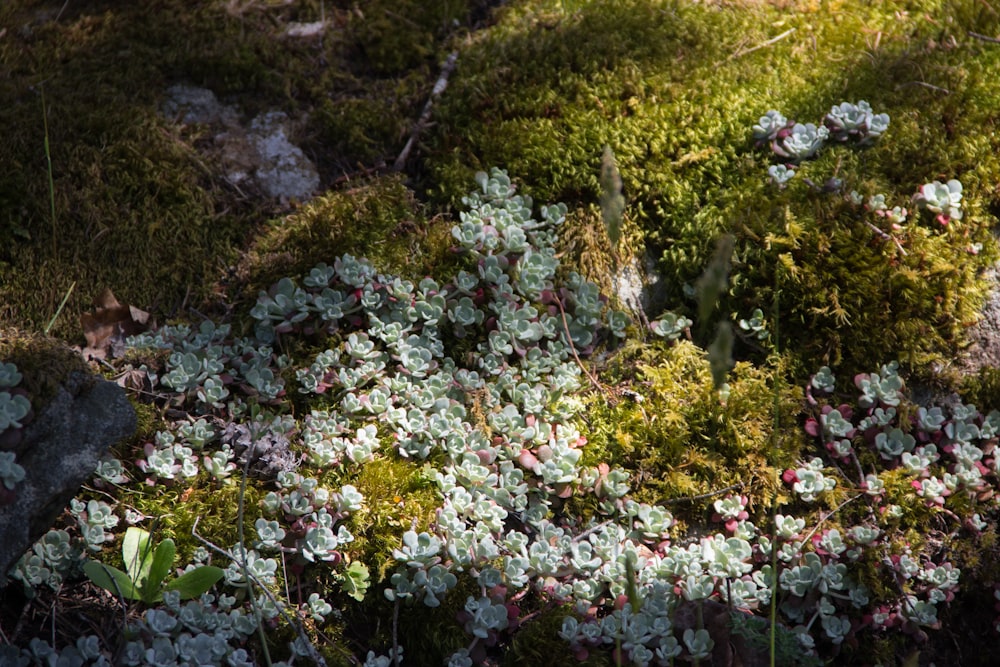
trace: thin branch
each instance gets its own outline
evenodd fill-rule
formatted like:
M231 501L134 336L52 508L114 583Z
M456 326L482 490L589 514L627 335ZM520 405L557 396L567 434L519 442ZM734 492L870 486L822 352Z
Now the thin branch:
M914 85L924 87L934 91L939 92L946 94L950 94L952 92L950 90L921 81L911 81L900 85L905 86Z
M574 358L580 368L596 388L603 393L610 393L584 365L579 357L570 333L565 310L562 302L558 295L553 293L553 299L559 308L564 329L567 341Z
M606 520L584 531L572 538L571 542L578 542L587 538L591 534L612 523L613 523L613 520Z
M844 501L831 511L827 513L821 513L821 518L808 534L800 541L803 545L809 542L812 537L826 520L833 516L848 504L866 495L862 493L849 498Z
M453 51L448 57L442 67L441 73L408 140L402 151L397 158L393 165L393 171L402 171L408 158L420 135L429 124L434 101L443 93L447 86L448 79L457 64L458 51Z
M895 236L891 235L868 221L864 221L867 226L877 235L884 240L892 240L902 255L908 255L898 240Z
M399 667L401 661L401 655L398 643L398 621L401 601L398 597L395 601L393 613L392 624L393 664Z
M791 28L774 37L752 47L744 49L739 49L728 57L726 61L735 59L771 45L787 37L795 32L796 28Z
M969 36L979 40L991 43L1000 44L1000 38L991 37L986 35L974 32L970 30L966 32Z

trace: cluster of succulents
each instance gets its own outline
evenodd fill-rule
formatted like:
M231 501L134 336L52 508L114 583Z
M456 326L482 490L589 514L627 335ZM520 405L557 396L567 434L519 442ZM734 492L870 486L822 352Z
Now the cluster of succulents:
M832 107L819 126L812 123L797 123L775 110L770 110L755 123L752 129L753 139L758 146L766 146L781 160L780 164L771 165L768 169L769 178L780 188L785 186L795 175L795 167L801 162L815 157L827 140L842 143L852 140L859 145L866 145L875 141L888 129L889 117L886 113L875 114L867 102L861 99L857 104L843 102Z
M28 592L32 594L35 587L44 585L54 590L58 589L66 579L78 575L86 555L100 552L103 547L114 540L112 530L119 525L120 519L111 505L102 500L91 499L86 502L74 498L70 503L69 514L74 520L67 528L52 528L20 558L10 572L11 577L22 582ZM126 523L135 518L134 514L126 515Z
M14 667L32 667L36 665L65 665L71 667L99 667L126 666L175 667L182 664L221 665L228 667L254 667L257 663L250 652L242 646L250 636L257 632L259 622L253 614L245 613L234 596L207 594L198 599L181 604L179 594L167 592L164 596L163 605L147 609L142 616L128 623L127 632L131 639L127 641L116 660L112 662L97 635L87 635L58 650L43 640L35 639L25 648L6 646L0 647L0 663ZM275 667L284 667L287 663L274 661Z
M875 114L869 104L864 99L855 104L844 102L833 106L824 119L824 126L828 129L830 140L845 142L849 140L855 140L861 143L870 142L880 137L889 127L889 116L885 113Z
M923 550L907 547L902 532L914 515L936 514L954 522L953 531L977 535L997 513L998 507L994 495L1000 480L1000 453L996 449L996 437L1000 432L1000 410L983 415L974 406L960 403L949 406L916 406L908 401L897 363L890 363L875 372L858 374L853 381L859 393L854 405L832 403L824 398L833 394L834 378L825 366L811 381L809 397L815 411L805 422L806 431L825 447L828 462L836 466L844 483L858 490L847 502L864 497L867 508L843 536L844 547L816 544L821 562L861 563L866 561L900 583L902 594L894 600L873 600L863 622L877 632L893 627L917 635L937 626L938 606L953 600L962 573L947 560L947 552L926 544ZM812 500L812 490L798 488L799 471L787 471L785 479L803 500ZM824 465L818 457L813 468Z
M258 623L274 621L288 607L319 625L335 615L323 589L296 604L279 601L286 558L300 575L321 567L349 598L370 601L373 590L395 607L441 608L451 595L465 596L454 622L467 641L448 664L475 665L496 656L541 604L564 610L560 635L578 657L607 649L636 665L663 665L707 658L716 640L706 628L675 625L676 610L712 601L754 613L776 603L803 656L820 644L837 646L863 632L897 629L918 635L937 624L936 609L952 597L961 573L940 557L901 551L893 540L908 496L928 513L996 483L998 464L989 440L1000 428L1000 412L983 418L973 407L903 412L903 384L894 364L857 378L857 409L819 404L837 385L829 368L816 374L808 391L817 413L805 426L825 447L826 458L812 457L784 473L784 480L803 513L853 487L875 509L849 529L827 518L814 525L786 512L764 522L751 520L746 496L731 495L714 501L716 529L698 540L676 541L674 516L667 506L632 500L632 481L622 468L581 464L586 439L580 430L581 358L625 335L625 323L591 284L572 272L559 286L555 238L566 209L550 205L535 219L531 200L517 195L505 173L481 174L452 237L467 263L449 282L382 275L367 261L349 256L315 267L301 282L285 279L257 298L253 339L233 339L225 326L171 327L130 340L133 347L166 349L164 370L143 369L160 399L193 415L154 435L134 468L151 483L222 484L237 468L251 469L261 446L282 443L294 466L264 468L261 483L271 488L260 499L253 535L231 547L218 594L182 605L169 596L133 627L124 664L175 664L197 654L204 664L237 665L248 659L243 642ZM382 581L373 581L365 564L347 557L354 539L348 521L369 502L351 483L329 488L318 480L330 471L355 472L386 457L419 462L439 499L432 523L402 531ZM18 566L18 576L28 585L53 584L108 540L118 518L113 507L95 501L74 504L80 538L50 533ZM902 584L903 595L878 598L863 582L863 568L883 563ZM670 313L651 325L652 333L675 340L691 322ZM293 378L311 409L298 420L281 411ZM318 343L320 351L300 360L275 354L295 337ZM111 459L98 470L98 482L119 484L133 468ZM585 519L565 510L572 497L596 498L596 511ZM741 328L761 340L768 332L759 310ZM366 664L389 664L403 647L371 651ZM310 656L309 642L299 638L288 649L293 655ZM859 462L856 480L831 467ZM206 559L203 548L187 572Z
M826 140L841 142L853 140L860 144L871 143L882 135L889 127L889 117L886 113L875 114L868 102L861 100L856 104L845 102L833 106L819 127L812 123L797 123L775 110L768 110L753 127L753 137L758 145L767 145L778 156L794 163L814 157Z

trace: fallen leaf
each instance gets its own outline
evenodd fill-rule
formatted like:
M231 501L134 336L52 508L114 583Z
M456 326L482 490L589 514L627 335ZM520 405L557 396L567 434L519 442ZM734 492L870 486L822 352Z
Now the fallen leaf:
M85 359L100 360L119 357L124 354L126 337L138 334L148 329L149 313L133 306L120 303L109 288L105 288L94 302L95 307L94 312L81 314L81 321L87 345L81 352Z

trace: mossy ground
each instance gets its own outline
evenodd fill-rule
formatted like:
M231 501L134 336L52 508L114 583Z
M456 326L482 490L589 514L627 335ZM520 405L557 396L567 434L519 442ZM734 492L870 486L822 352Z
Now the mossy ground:
M970 256L969 244L980 241L988 248L998 202L995 186L1000 170L991 127L997 122L994 81L1000 69L1000 54L994 45L967 35L967 30L990 32L998 18L976 2L908 3L698 3L637 1L572 3L550 2L514 3L466 49L441 110L428 163L437 196L448 201L471 170L499 164L523 178L526 192L542 200L597 201L601 148L608 144L616 153L630 213L654 251L672 304L690 308L683 289L699 276L721 234L732 233L737 241L729 306L743 316L771 298L777 270L782 320L790 334L789 345L807 362L870 364L896 354L917 365L955 352L963 327L974 319L980 291L976 276L994 255ZM891 128L873 148L827 147L816 161L802 166L799 178L783 193L766 182L769 153L753 147L749 130L759 116L772 107L801 122L818 123L833 104L861 99L891 116ZM843 179L842 195L855 188L867 196L880 192L903 206L922 183L956 177L965 183L971 206L963 222L945 231L912 221L906 233L907 256L880 241L840 204L842 196L818 196L801 176L821 185L833 175Z
M0 320L35 329L46 325L73 284L77 284L53 332L68 339L78 336L77 318L105 286L124 300L168 315L202 303L275 209L271 203L245 196L226 182L217 168L201 160L195 148L210 139L200 127L179 127L158 115L167 87L179 83L203 86L249 115L277 107L291 114L312 111L299 142L320 168L324 183L392 161L403 145L433 82L444 41L481 15L477 3L365 3L364 7L310 1L292 3L163 2L154 7L99 1L87 2L6 2L0 9L0 62L7 73L0 85L6 103L0 113L6 132L0 156L7 166L0 185ZM329 21L324 38L298 39L284 35L289 22ZM51 158L54 214L51 210L46 147Z
M412 277L451 275L447 211L468 188L472 171L500 165L538 202L565 201L572 206L564 250L590 278L607 287L621 257L611 258L596 205L601 148L612 146L624 180L629 235L623 256L648 248L658 262L669 306L693 314L684 286L694 284L722 233L736 235L732 290L720 312L746 317L754 306L768 310L777 283L783 357L761 348L740 347L727 401L720 401L700 347L628 347L606 362L599 377L610 389L626 388L644 400L589 396L587 463L617 463L633 473L637 500L673 503L687 527L709 518L711 497L692 504L685 499L739 484L760 517L783 500L775 476L804 454L797 384L822 361L866 371L898 355L918 368L957 351L983 291L978 274L997 254L989 233L1000 213L1000 146L994 130L1000 113L1000 47L967 34L997 34L1000 21L987 3L965 0L918 3L696 3L643 0L508 2L487 30L465 29L485 17L485 2L247 3L164 1L153 7L102 1L64 3L15 1L0 6L2 80L5 171L0 187L0 320L38 330L48 322L72 283L77 284L53 333L76 341L78 316L102 287L111 287L122 300L171 316L225 291L229 302L245 303L278 278L299 273L344 252L370 257L380 270ZM198 157L196 146L209 140L198 127L177 128L157 115L164 89L178 81L204 86L250 113L274 107L311 114L300 140L332 190L290 213L242 196ZM803 122L817 122L833 103L861 99L892 116L890 130L871 148L829 147L782 192L765 182L769 156L749 141L751 124L771 107ZM427 526L437 499L417 465L389 457L351 477L334 475L323 483L356 485L370 503L350 527L357 539L349 555L366 563L380 582L402 531ZM905 256L875 238L840 196L817 194L802 179L822 183L834 174L865 195L881 192L902 206L923 182L959 178L965 187L965 218L945 229L913 217L905 233ZM228 547L234 536L236 485L205 485L125 491L119 500L155 517L189 557L195 517L202 535ZM458 594L442 610L402 620L400 636L410 655L442 657L463 642L453 631ZM364 641L389 646L392 619L379 599L356 605L344 597L345 619L323 629L338 647ZM407 174L386 175L430 92L444 53L460 50L459 65L434 109L434 123ZM541 615L510 646L511 663L569 655L556 635L558 614ZM975 581L996 581L995 533L988 532L974 545L954 543ZM117 455L132 460L157 429L162 412L142 403L140 432ZM322 39L298 41L281 36L288 21L317 21L323 16L334 26ZM997 379L988 372L966 389L984 411L1000 404ZM922 505L907 504L907 526L917 542L934 519ZM50 216L45 140L52 158L55 217ZM567 509L587 513L589 499L573 499ZM977 598L966 608L981 611L992 601ZM318 577L300 590L330 585ZM836 519L849 525L850 506ZM872 563L872 590L881 584Z

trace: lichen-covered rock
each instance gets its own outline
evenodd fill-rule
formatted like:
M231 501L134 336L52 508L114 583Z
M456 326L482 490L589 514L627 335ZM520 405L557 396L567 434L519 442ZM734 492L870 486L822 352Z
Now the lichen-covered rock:
M0 508L0 534L4 538L0 546L0 579L4 579L8 570L17 560L52 524L76 493L83 482L92 476L100 457L115 441L128 435L135 429L136 416L122 389L114 384L74 372L26 430L17 448L17 462L25 471L24 479L15 486L6 505Z

